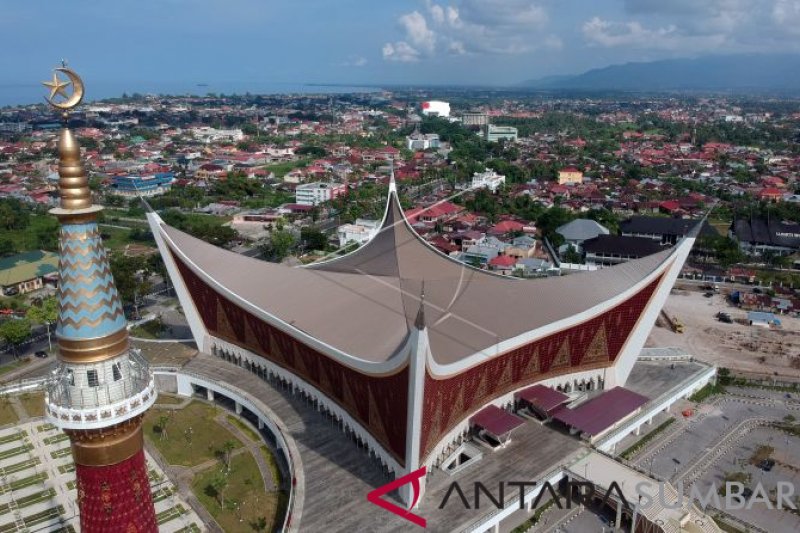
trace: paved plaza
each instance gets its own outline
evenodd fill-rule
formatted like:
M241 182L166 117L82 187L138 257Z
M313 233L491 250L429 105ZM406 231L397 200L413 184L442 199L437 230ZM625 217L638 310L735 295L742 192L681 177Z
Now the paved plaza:
M39 418L0 430L0 532L63 531L80 531L76 502L75 469L67 436L58 429ZM205 530L202 523L187 503L178 496L174 486L148 455L147 466L160 532L165 533L199 532Z
M636 464L659 477L668 479L674 483L682 482L687 492L693 483L698 483L698 487L707 487L710 482L721 483L727 473L743 471L751 476L751 484L763 479L768 490L774 488L778 480L790 481L797 487L798 475L797 470L785 465L797 465L800 460L800 439L767 427L771 423L780 421L789 414L800 418L800 404L781 393L751 388L729 388L729 394L714 397L704 404L700 404L692 417L685 419L677 412L674 424L631 460ZM783 510L760 508L756 505L750 510L730 510L731 520L753 531L766 531L772 533L792 532L800 530L800 515ZM769 445L775 449L773 458L782 458L771 473L763 473L748 461L758 445Z

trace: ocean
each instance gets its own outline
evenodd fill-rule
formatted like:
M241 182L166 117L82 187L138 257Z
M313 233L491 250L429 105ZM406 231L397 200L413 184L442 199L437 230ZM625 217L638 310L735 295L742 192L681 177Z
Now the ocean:
M120 97L125 93L129 95L136 93L158 95L193 95L202 96L209 93L224 94L336 94L362 92L374 92L380 90L376 87L314 84L270 83L246 82L220 82L216 83L190 82L99 82L84 80L86 84L85 102ZM42 103L48 90L39 83L0 83L0 107Z

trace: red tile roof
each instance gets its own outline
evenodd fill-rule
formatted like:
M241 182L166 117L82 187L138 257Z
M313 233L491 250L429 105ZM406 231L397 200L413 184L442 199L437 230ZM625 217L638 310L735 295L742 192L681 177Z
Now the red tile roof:
M507 267L512 266L516 264L516 258L509 256L502 255L498 255L490 260L489 263L490 266Z

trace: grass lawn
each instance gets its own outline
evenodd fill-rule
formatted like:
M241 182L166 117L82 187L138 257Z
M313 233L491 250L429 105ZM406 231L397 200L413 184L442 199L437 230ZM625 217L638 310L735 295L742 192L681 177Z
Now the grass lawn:
M148 339L158 339L165 329L163 323L158 319L156 320L152 320L141 325L133 327L131 330L131 334L136 337Z
M290 161L269 165L265 167L266 170L274 173L277 178L282 178L291 171L297 168L306 167L309 163L309 159L300 159L295 161Z
M230 439L238 449L243 445L228 431L213 420L217 413L217 408L200 402L194 401L183 409L175 411L158 409L157 406L149 410L144 419L145 435L159 450L170 464L185 466L194 466L216 457L217 453L223 449L223 444ZM166 426L166 436L162 438L158 425L160 416L167 416L169 420ZM190 427L192 431L190 439L186 433Z
M0 376L15 370L29 363L31 361L26 358L24 359L20 359L8 364L4 365L0 368Z
M7 398L0 398L0 426L8 424L17 422L18 418L10 402Z
M31 214L29 227L23 229L9 230L3 230L3 237L12 241L16 250L23 251L37 250L41 249L41 241L39 237L40 234L50 234L56 239L58 234L58 221L54 216L48 215L41 215ZM55 240L54 245L58 242Z
M179 404L183 402L185 398L176 396L169 395L162 393L160 393L157 398L155 404L161 404L172 405Z
M32 393L25 393L19 396L19 399L23 407L30 417L44 417L44 396L43 392L34 392Z
M277 463L274 455L267 446L261 446L260 450L271 472L275 486L279 487L281 483L281 474L280 469Z
M244 453L232 458L231 467L226 477L227 483L222 493L224 497L224 506L220 507L220 501L215 490L211 485L214 478L220 475L224 467L220 464L206 470L194 478L192 487L196 496L225 531L241 531L260 530L256 527L259 520L263 518L264 531L273 531L279 529L277 522L280 518L277 512L283 496L278 492L265 493L263 481L256 463L251 454Z
M126 245L135 242L130 239L130 229L126 228L126 229L115 228L101 223L99 227L102 237L103 235L103 244L107 250L116 251L122 251Z
M240 419L232 415L227 415L227 421L236 426L251 440L255 442L259 442L262 440L257 433L253 431L249 425L245 423Z

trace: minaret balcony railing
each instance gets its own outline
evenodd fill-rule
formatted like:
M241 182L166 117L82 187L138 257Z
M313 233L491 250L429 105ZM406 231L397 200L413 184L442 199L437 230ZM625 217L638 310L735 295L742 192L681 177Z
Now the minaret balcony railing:
M151 375L148 362L135 350L130 350L127 355L113 362L118 365L116 380L113 375L109 375L107 366L112 362L99 363L92 365L83 365L59 364L56 371L47 388L51 403L64 408L82 409L102 407L122 401L139 393L146 388L151 380ZM95 383L81 382L87 372L94 372Z
M53 391L57 395L59 391L48 388L46 392L46 414L49 421L62 429L95 429L110 426L124 421L144 413L155 401L157 394L154 378L150 378L149 382L138 392L118 402L101 406L91 407L77 407L63 406L53 400Z

